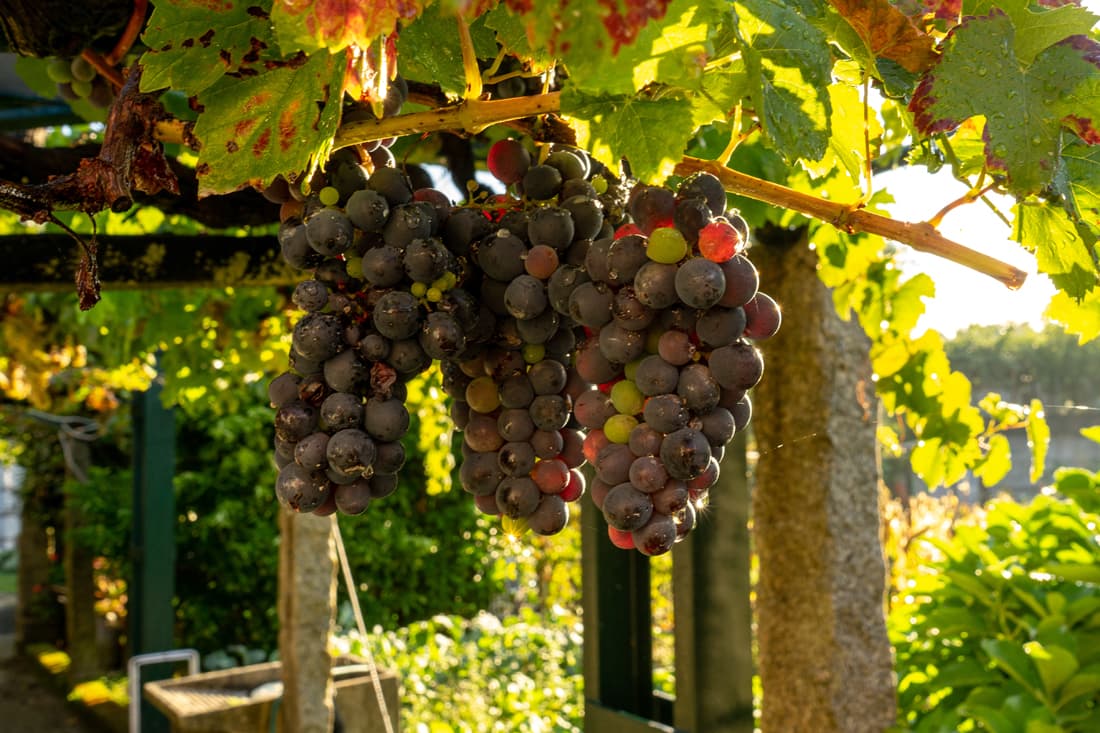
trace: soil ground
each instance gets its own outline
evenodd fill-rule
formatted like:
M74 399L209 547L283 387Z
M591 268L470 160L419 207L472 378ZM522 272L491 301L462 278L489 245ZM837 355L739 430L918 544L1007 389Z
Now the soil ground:
M61 691L50 685L31 660L14 656L13 644L15 596L11 594L0 594L0 728L6 731L25 733L97 733L97 729L82 720L68 705Z

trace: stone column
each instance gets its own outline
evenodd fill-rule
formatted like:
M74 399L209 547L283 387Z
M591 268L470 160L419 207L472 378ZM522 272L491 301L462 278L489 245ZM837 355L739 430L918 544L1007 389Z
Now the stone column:
M869 341L857 322L841 320L834 308L831 293L816 276L817 254L807 247L804 233L765 230L752 255L762 273L762 288L784 308L784 322L779 334L762 344L766 365L762 383L754 390L753 428L759 455L753 501L754 538L760 569L757 597L759 666L763 687L762 729L766 733L881 733L894 722L896 707L891 648L885 630L884 605L886 570L881 542L876 448L875 397L869 358Z

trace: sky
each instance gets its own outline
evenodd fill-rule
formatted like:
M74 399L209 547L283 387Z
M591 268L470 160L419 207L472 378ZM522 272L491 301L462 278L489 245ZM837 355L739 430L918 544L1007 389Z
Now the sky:
M936 285L935 297L925 300L926 313L918 323L917 333L932 328L949 337L971 324L990 325L1011 323L1028 324L1037 329L1043 328L1042 314L1055 290L1048 278L1035 272L1034 257L1010 238L1011 232L1008 226L981 201L955 208L945 217L939 229L949 239L1008 263L1029 273L1021 289L1013 291L990 277L944 259L900 245L899 261L904 273L929 273ZM895 170L875 177L875 188L884 187L893 194L896 202L888 207L892 218L913 222L927 220L948 203L964 194L968 188L945 172L933 175L921 168ZM997 203L1000 210L1011 220L1011 200L1003 198Z

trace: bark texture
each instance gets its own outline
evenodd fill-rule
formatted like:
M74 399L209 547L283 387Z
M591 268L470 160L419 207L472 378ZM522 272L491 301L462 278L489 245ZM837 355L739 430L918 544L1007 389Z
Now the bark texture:
M766 366L763 381L755 390L753 425L759 453L754 501L754 537L761 567L757 598L760 669L763 686L762 729L767 733L870 733L883 731L894 723L896 708L892 657L884 620L885 563L881 544L876 462L874 394L869 357L869 341L856 322L842 320L835 311L830 292L816 276L816 254L806 246L804 235L764 230L757 233L765 243L752 251L762 275L761 288L784 306L784 324L778 335L763 344Z

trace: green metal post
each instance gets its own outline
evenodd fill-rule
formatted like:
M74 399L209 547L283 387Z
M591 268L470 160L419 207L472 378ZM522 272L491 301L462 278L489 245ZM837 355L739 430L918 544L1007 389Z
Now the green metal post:
M133 576L129 594L129 629L132 656L174 649L174 613L173 606L175 562L175 506L173 484L175 468L175 430L173 413L162 406L160 385L155 382L150 389L134 396L132 411L134 435L132 545ZM142 704L142 733L168 733L168 719L147 702L134 700L130 704ZM150 666L142 681L168 678L171 666Z

